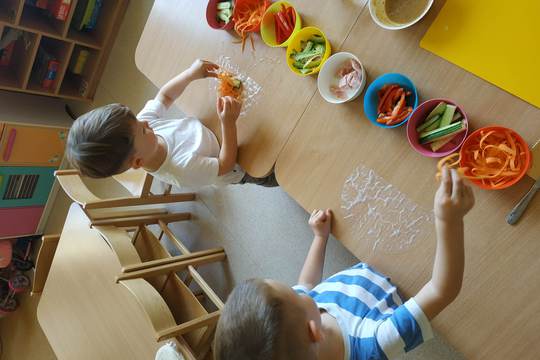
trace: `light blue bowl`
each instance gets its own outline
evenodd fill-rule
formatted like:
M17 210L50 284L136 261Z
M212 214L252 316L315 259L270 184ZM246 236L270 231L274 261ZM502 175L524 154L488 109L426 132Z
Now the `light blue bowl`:
M390 126L377 122L378 91L386 84L398 84L407 90L412 92L412 94L406 98L406 102L407 106L412 106L413 110L418 106L418 94L416 88L411 80L407 77L398 73L388 73L380 76L371 83L365 92L364 101L364 113L371 122L376 125L383 128L393 128L398 127L404 124L408 121L412 114L410 115L400 123Z

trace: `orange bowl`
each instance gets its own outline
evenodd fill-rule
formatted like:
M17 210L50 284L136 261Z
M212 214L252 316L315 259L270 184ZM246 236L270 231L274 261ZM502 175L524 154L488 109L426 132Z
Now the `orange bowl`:
M523 165L520 170L519 174L501 186L492 186L491 184L485 183L477 179L470 179L471 182L482 189L493 190L498 190L510 187L515 184L524 177L531 164L531 154L528 145L522 137L518 133L511 129L500 126L487 126L479 129L471 133L465 140L460 151L460 167L468 167L472 160L470 154L466 151L473 143L481 138L481 133L486 133L493 130L497 132L501 132L508 131L516 142L519 143L524 153L521 158L523 161Z

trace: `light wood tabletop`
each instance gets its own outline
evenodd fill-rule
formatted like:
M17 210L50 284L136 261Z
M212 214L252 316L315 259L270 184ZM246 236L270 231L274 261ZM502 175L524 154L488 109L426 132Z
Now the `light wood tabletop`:
M70 207L66 221L37 310L38 321L58 359L153 359L157 350L163 343L156 342L152 326L135 299L123 285L115 283L115 278L120 272L121 266L115 254L96 230L90 228L88 219L76 203Z
M281 186L306 210L331 207L336 215L333 230L334 235L361 260L369 263L391 277L408 296L414 295L429 278L433 262L435 243L433 230L410 246L398 251L380 251L356 233L359 218L348 218L350 212L342 207L342 193L346 179L359 167L370 169L421 208L431 212L434 193L438 184L434 180L437 161L417 154L408 144L405 126L394 129L385 129L374 126L363 114L363 96L350 103L335 105L326 103L318 93L313 98L279 157L276 166L276 175ZM457 300L434 321L434 328L469 359L536 359L540 350L538 339L540 304L536 299L540 296L540 221L540 198L534 199L518 226L506 225L505 216L534 183L529 177L514 186L502 191L488 191L475 188L476 206L466 218L466 270L463 289ZM387 31L380 28L372 21L367 7L362 13L343 45L341 50L351 52L359 57L368 71L368 84L383 73L398 72L409 76L417 86L421 100L439 97L452 99L464 108L473 129L494 123L513 128L531 145L540 138L540 110L419 47L419 42L444 3L436 1L428 16L412 28L400 31Z
M262 93L254 107L238 121L239 151L239 163L251 176L262 177L271 171L280 152L310 100L316 92L316 77L301 78L291 72L285 61L285 48L268 48L256 34L254 53L248 41L244 54L233 33L210 28L206 21L206 1L178 0L156 0L150 14L136 50L135 60L138 68L158 87L188 67L197 57L215 61L221 56L225 56L262 87ZM293 3L301 10L302 25L315 25L324 31L334 49L339 48L368 0L343 0L337 1L315 0L300 0ZM188 114L196 116L220 138L220 131L215 108L216 96L206 80L191 84L177 102L178 107Z

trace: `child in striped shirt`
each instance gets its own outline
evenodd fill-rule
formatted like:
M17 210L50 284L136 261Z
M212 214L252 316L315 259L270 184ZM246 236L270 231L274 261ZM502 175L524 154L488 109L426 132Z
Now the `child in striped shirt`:
M246 281L235 288L227 300L217 327L214 351L217 360L233 359L238 360L307 360L312 359L329 360L391 359L413 349L432 337L430 321L456 298L461 288L464 265L464 237L463 216L474 206L474 197L471 188L463 183L456 171L444 168L442 181L435 197L434 205L437 246L431 280L413 297L404 303L390 280L366 264L362 263L332 276L321 283L326 245L330 231L331 211L314 210L309 221L315 236L301 272L298 284L292 288L273 280L254 279Z

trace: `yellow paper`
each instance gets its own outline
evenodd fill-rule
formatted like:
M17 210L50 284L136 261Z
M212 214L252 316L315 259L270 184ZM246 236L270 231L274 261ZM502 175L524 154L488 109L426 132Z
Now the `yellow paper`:
M540 108L540 0L521 0L517 1L499 0L448 0L420 43L421 47L463 68L520 98Z

